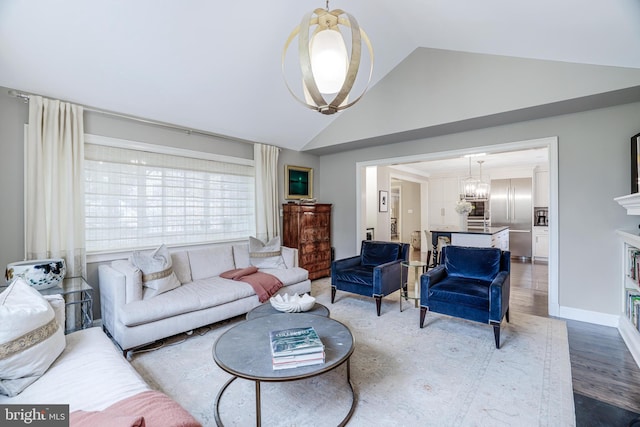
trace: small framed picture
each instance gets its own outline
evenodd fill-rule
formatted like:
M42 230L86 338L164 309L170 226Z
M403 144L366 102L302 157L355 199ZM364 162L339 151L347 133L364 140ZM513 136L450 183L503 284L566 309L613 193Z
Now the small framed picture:
M380 190L379 193L379 212L388 212L388 191Z
M640 134L635 134L631 139L631 194L639 192L640 168Z
M285 165L285 199L309 199L313 198L313 169L308 167Z

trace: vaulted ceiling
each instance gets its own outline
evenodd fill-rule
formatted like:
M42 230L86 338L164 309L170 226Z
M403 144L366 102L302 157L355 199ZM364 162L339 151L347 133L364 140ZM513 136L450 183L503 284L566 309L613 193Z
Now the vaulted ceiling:
M330 9L343 9L354 15L368 33L376 53L371 89L355 107L330 117L304 108L291 97L282 81L281 56L286 39L305 13L326 4L318 0L237 1L67 0L55 3L48 0L0 0L0 86L230 137L319 153L470 128L480 116L490 124L543 116L540 106L554 106L559 113L606 104L617 93L629 102L640 99L640 2L636 0L596 1L570 0L513 1L509 0L409 0L392 2L372 0L331 1ZM507 93L513 88L534 81L533 89L487 106L482 90L444 114L441 107L464 88L485 86L497 93ZM427 105L418 115L415 101L411 112L401 108L408 93L419 93ZM538 88L551 80L558 90L540 97ZM485 82L507 84L504 88L486 86ZM604 94L599 103L584 102ZM543 72L561 79L539 78ZM458 67L466 62L471 70Z

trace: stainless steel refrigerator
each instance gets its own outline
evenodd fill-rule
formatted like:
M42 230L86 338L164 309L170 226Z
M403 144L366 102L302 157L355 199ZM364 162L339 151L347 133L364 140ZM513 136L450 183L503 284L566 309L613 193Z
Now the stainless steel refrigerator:
M490 207L492 226L509 226L509 246L512 257L532 258L532 178L515 178L508 179L491 180Z

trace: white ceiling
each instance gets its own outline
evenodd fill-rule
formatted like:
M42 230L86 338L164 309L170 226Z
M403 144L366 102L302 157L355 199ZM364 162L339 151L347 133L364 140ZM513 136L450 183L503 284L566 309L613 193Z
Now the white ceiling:
M487 153L479 153L475 154L471 157L465 157L461 156L457 157L426 161L400 164L391 166L391 168L404 173L426 177L442 174L456 173L461 174L468 174L471 167L471 174L477 177L480 173L480 165L477 161L482 161L482 171L488 173L492 170L509 168L544 166L548 165L548 148L534 148L515 151Z
M0 86L70 101L97 108L179 125L188 128L299 150L335 119L304 108L291 97L284 85L281 70L281 53L287 37L306 12L325 5L321 0L238 1L78 0L0 0ZM375 51L373 85L418 47L424 47L601 65L640 68L640 2L636 0L541 0L533 1L489 0L407 0L394 2L373 0L334 1L329 4L331 9L343 9L354 15L369 35Z

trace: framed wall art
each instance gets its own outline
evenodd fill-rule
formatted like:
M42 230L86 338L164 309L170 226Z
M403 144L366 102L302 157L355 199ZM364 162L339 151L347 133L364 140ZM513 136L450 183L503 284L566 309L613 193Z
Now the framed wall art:
M285 165L285 199L291 200L292 199L309 199L313 198L313 169L308 167Z
M379 212L388 212L388 191L380 190L379 193Z
M631 194L639 192L640 166L640 133L635 135L631 139Z

